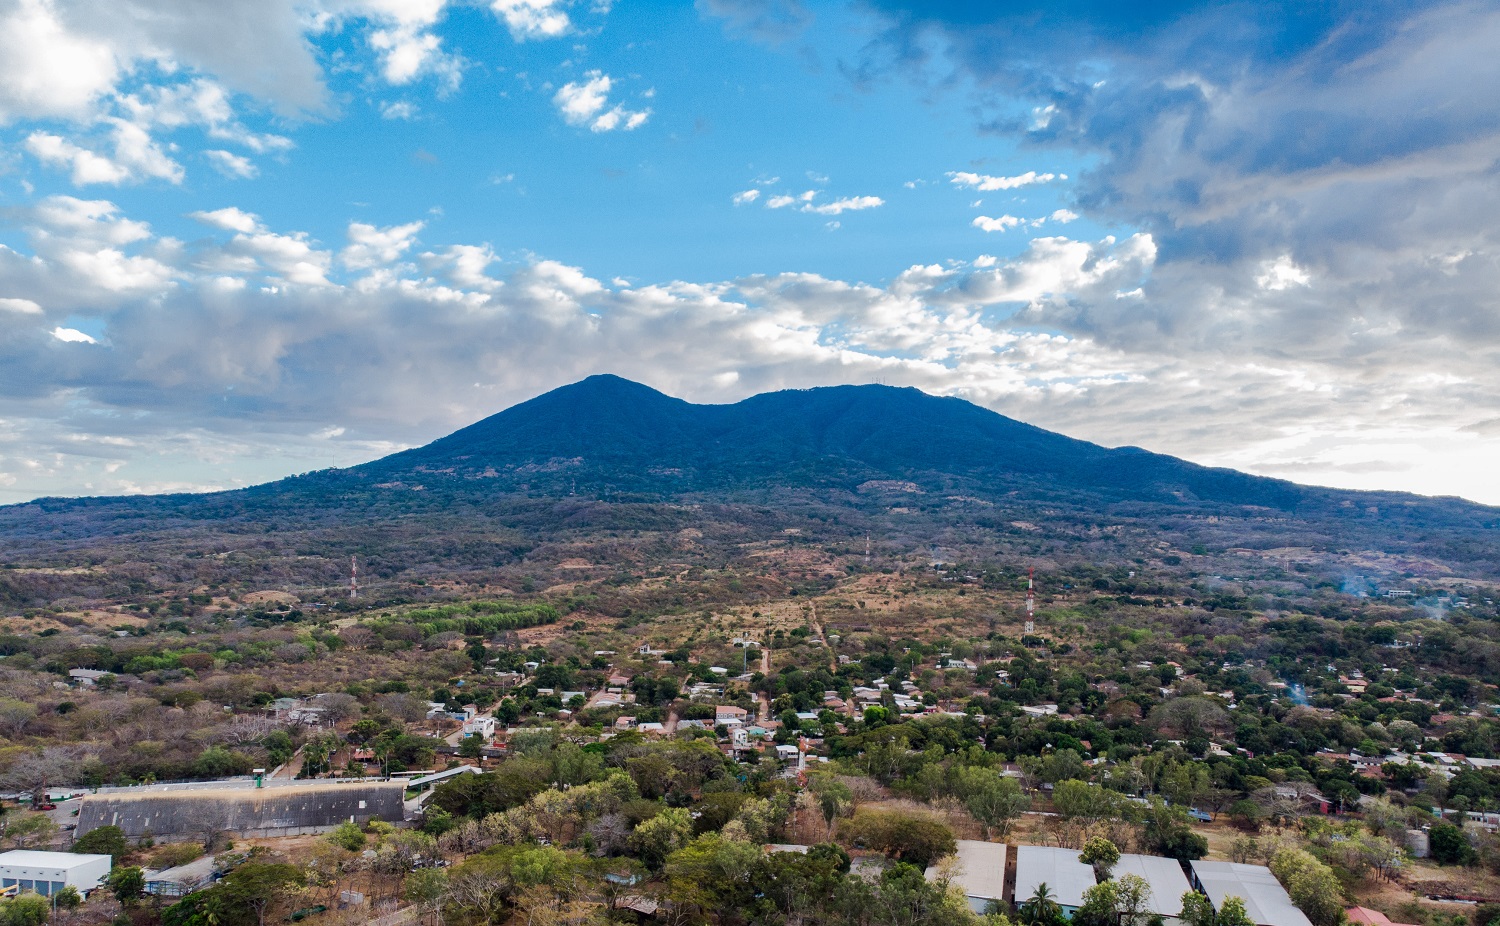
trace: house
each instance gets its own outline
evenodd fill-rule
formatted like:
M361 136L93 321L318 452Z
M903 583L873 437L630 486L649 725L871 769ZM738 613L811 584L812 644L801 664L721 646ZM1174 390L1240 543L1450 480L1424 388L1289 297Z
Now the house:
M1080 861L1078 850L1038 846L1018 846L1015 888L1016 904L1024 904L1044 883L1066 917L1070 918L1084 902L1084 893L1097 882L1092 867Z
M31 850L14 850L0 854L0 889L18 887L23 892L31 891L49 898L69 885L83 894L98 887L110 874L113 858L107 854L84 854Z
M1231 896L1243 899L1248 918L1257 926L1311 926L1310 921L1292 902L1285 890L1267 867L1228 862L1214 862L1199 860L1190 863L1194 887L1207 895L1216 910L1221 909L1223 902Z
M69 670L68 675L72 682L82 687L95 687L99 680L107 676L113 677L113 673L99 670L76 668Z
M614 722L614 728L621 731L634 729L636 722L636 717L632 716L618 716Z
M734 705L718 705L715 709L715 721L720 723L732 720L742 722L744 722L748 715L748 710Z
M1058 705L1054 703L1022 706L1021 711L1026 715L1032 717L1038 717L1055 716L1058 712Z
M1364 907L1356 906L1345 911L1348 922L1354 926L1407 926L1407 924L1395 924L1384 914L1379 911Z
M642 723L637 726L637 730L643 734L654 735L663 735L665 732L665 725L659 722L650 722L646 723Z
M463 735L468 736L477 735L486 740L492 739L496 729L496 721L494 717L480 716L471 718L465 721L462 729Z
M951 883L958 885L965 895L971 909L977 914L983 914L990 903L1002 904L1006 869L1007 846L1003 844L971 840L958 840L955 857L956 869L951 878ZM933 881L942 875L942 866L933 865L926 869L926 880Z

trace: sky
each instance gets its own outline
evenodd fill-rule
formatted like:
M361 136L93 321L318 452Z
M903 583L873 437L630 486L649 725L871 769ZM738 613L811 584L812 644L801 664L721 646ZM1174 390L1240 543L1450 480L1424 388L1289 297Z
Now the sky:
M1068 435L1311 484L1500 499L1500 91L1500 7L1488 3L1019 0L993 3L551 0L0 0L0 505L36 497L227 489L372 458L429 441L535 395L595 373L615 373L696 402L731 402L768 390L873 381L955 396Z

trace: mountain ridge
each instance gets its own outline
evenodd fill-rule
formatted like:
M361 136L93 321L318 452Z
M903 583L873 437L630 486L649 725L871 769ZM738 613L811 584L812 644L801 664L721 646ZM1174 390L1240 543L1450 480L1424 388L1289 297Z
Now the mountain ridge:
M766 393L725 405L697 405L616 376L599 375L544 393L424 445L349 468L316 471L242 489L204 494L37 500L0 509L0 558L50 564L154 556L190 557L195 549L237 550L245 535L277 537L260 543L282 558L293 554L319 561L326 575L353 552L386 557L391 576L457 558L471 564L523 562L537 546L704 528L711 520L724 548L791 530L837 544L878 532L914 545L921 536L994 549L1049 550L1072 556L1143 556L1161 548L1358 550L1410 559L1415 570L1500 576L1500 510L1459 499L1324 488L1208 467L1134 447L1106 448L1020 422L957 398L932 396L912 388L842 385ZM1122 531L1131 538L1100 549L1100 535ZM491 543L504 547L504 556L484 552Z

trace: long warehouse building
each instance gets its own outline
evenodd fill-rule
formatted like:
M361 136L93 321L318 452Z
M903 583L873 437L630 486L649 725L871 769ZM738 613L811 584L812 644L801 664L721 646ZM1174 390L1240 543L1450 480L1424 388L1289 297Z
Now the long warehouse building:
M147 786L106 790L85 796L79 814L77 836L104 825L119 826L131 840L147 835L157 838L199 838L218 831L249 837L308 835L326 832L343 822L365 823L375 819L398 823L404 819L404 783L400 781L313 781L256 788L241 781L221 782L220 786Z
M1064 915L1070 918L1084 902L1083 894L1097 882L1092 867L1080 861L1078 850L1038 846L1023 845L1018 847L1014 899L1018 906L1027 902L1041 885L1045 884L1051 897L1062 909Z
M1208 896L1216 911L1222 909L1223 902L1230 897L1240 897L1244 902L1247 915L1256 926L1311 926L1309 919L1293 903L1289 895L1267 867L1227 862L1198 861L1191 862L1195 886Z
M1134 875L1143 879L1150 889L1151 895L1148 901L1148 911L1162 917L1166 926L1171 926L1180 920L1183 907L1182 897L1193 890L1179 861L1172 858L1134 854L1122 854L1111 872L1111 877L1117 880L1126 875Z

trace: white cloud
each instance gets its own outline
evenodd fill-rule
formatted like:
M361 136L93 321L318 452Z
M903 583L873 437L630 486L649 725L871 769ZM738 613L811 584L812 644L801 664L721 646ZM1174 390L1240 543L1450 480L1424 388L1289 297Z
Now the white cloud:
M1294 263L1290 256L1284 254L1273 261L1266 262L1256 279L1257 285L1266 290L1275 291L1284 290L1294 286L1302 287L1309 286L1311 277L1308 272Z
M187 214L192 218L204 224L226 231L232 231L249 234L263 229L258 215L243 211L236 207L227 207L211 211L198 211Z
M38 315L43 313L42 307L33 300L13 297L0 298L0 312L8 312L18 314Z
M113 148L113 157L108 157L78 145L60 136L38 131L30 134L25 143L28 151L40 161L54 166L70 168L72 182L79 186L102 183L114 184L150 178L164 179L175 184L183 179L183 168L168 156L143 128L124 119L106 118L101 123L111 127L109 135Z
M742 205L752 203L758 199L761 195L760 189L750 189L734 194L732 202L736 205Z
M258 168L249 159L225 150L204 150L204 155L208 158L215 169L225 176L235 179L252 179L259 175Z
M0 16L0 124L19 118L81 118L88 114L96 100L113 87L121 72L114 49L105 41L72 32L60 20L55 4L43 0L19 0Z
M1010 190L1033 184L1047 183L1059 178L1059 175L1051 173L1039 173L1035 171L1027 171L1026 173L1014 176L996 176L965 172L951 172L947 174L953 184L963 187L975 188L984 191ZM1066 179L1066 175L1062 175L1062 179Z
M407 101L392 101L381 104L380 108L381 118L388 120L411 120L417 113L417 106Z
M881 207L885 201L877 196L858 196L841 198L827 203L815 203L816 198L822 194L816 190L808 190L798 194L781 194L768 198L765 205L769 209L781 209L795 205L800 212L822 215L837 215L850 211L858 211ZM754 190L739 194L735 198L735 203L754 201L755 197L747 194L759 192Z
M884 205L884 200L875 196L857 196L839 199L829 203L821 204L807 204L802 207L802 211L823 215L838 215L848 211L860 211L878 207Z
M97 344L97 340L88 334L72 328L56 327L51 333L54 338L60 341L72 343L78 343Z
M29 153L44 163L59 167L71 168L71 178L74 185L79 186L101 183L117 184L129 178L128 170L110 159L78 146L59 136L42 132L34 132L26 138L25 146Z
M253 260L287 283L311 286L324 286L329 284L327 277L332 261L332 255L328 252L315 248L305 233L279 234L268 232L258 232L251 234L237 234L224 248L224 253L231 256L242 256Z
M1061 224L1066 224L1076 220L1079 216L1075 213L1067 209L1063 208L1055 211L1050 215L1050 219L1055 222Z
M559 0L491 0L491 9L504 21L514 40L520 41L561 37L571 31L572 25L568 15L562 8L565 4Z
M1008 214L998 217L978 216L970 224L986 232L1004 231L1019 226L1023 221L1019 218Z
M348 227L349 245L340 253L340 261L350 269L363 270L394 263L414 244L416 235L426 224L419 221L402 225L380 228L366 223L352 222Z
M651 113L650 109L631 111L619 105L606 109L613 84L611 77L598 70L586 72L584 82L568 82L554 94L553 101L559 112L568 124L578 126L587 125L593 132L605 132L617 129L632 130L645 123Z

